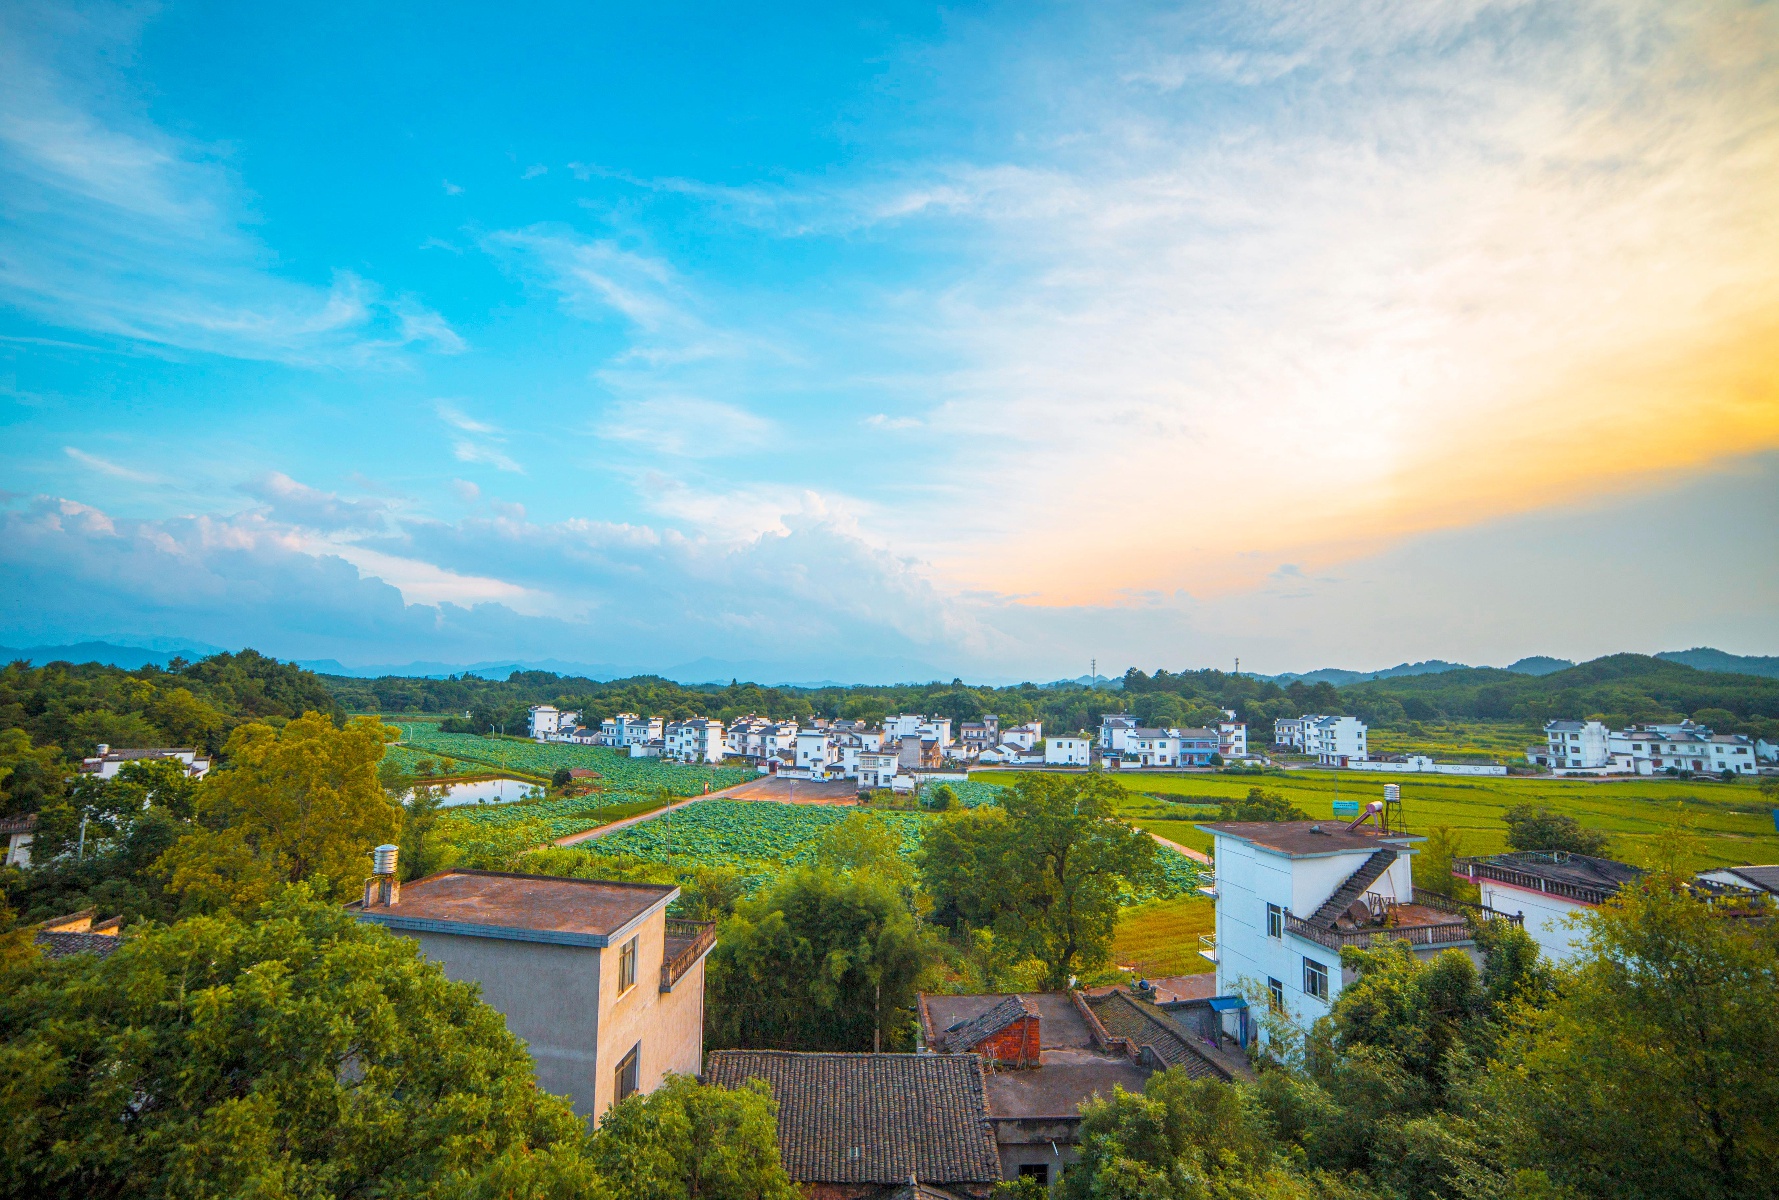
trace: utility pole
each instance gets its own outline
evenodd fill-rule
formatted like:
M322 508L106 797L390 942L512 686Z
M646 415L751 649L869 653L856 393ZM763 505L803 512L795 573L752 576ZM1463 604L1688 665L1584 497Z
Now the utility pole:
M1238 676L1240 675L1240 662L1239 655L1234 658L1234 674Z

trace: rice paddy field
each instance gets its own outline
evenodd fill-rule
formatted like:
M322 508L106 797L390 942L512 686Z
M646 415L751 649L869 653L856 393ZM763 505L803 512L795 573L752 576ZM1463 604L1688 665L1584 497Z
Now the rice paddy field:
M1335 798L1365 801L1381 798L1386 781L1401 784L1405 819L1410 832L1423 833L1435 825L1448 826L1464 834L1463 853L1490 854L1506 849L1502 812L1518 804L1540 804L1612 835L1611 854L1624 861L1643 865L1659 841L1679 835L1686 839L1686 859L1694 869L1738 864L1779 862L1779 829L1775 828L1772 805L1749 780L1733 784L1651 779L1600 781L1525 777L1471 778L1410 775L1391 778L1349 772L1294 770L1260 776L1214 775L1115 775L1132 796L1120 811L1132 823L1187 846L1209 852L1211 839L1194 828L1196 822L1215 819L1215 805L1224 799L1240 798L1254 785L1282 795L1314 817L1331 817ZM984 772L980 781L1012 783L1013 774Z
M1496 762L1506 765L1524 763L1525 747L1545 740L1541 727L1517 722L1452 721L1422 723L1410 730L1375 728L1368 733L1369 748L1374 755L1423 754L1447 762L1479 761Z
M1113 959L1115 964L1132 969L1140 976L1153 977L1197 974L1215 970L1215 965L1198 954L1200 934L1214 933L1215 927L1214 902L1202 897L1177 897L1133 906L1123 910L1114 934Z

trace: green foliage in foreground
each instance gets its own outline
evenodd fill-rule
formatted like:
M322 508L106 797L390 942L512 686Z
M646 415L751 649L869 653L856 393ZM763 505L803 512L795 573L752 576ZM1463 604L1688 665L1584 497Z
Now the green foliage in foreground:
M1571 967L1544 964L1524 931L1496 922L1477 931L1488 964L1480 971L1458 950L1422 960L1398 942L1343 954L1343 968L1359 973L1304 1039L1269 1016L1269 1048L1254 1083L1197 1083L1172 1070L1151 1077L1141 1096L1120 1091L1084 1107L1082 1163L1063 1179L1063 1200L1111 1197L1246 1200L1292 1197L1377 1197L1384 1200L1729 1200L1779 1195L1779 1128L1771 1121L1779 1090L1771 1065L1779 1054L1779 928L1771 921L1729 915L1691 897L1674 873L1659 871L1587 919L1584 952Z
M937 935L914 915L895 884L866 866L853 870L798 869L780 877L772 887L740 903L710 958L707 979L712 1045L770 1049L854 1051L911 1049L916 993L938 957Z
M681 1078L614 1108L594 1137L565 1101L537 1089L525 1050L471 985L451 982L406 939L356 920L297 885L270 901L251 923L229 914L138 931L107 959L82 954L51 962L13 946L0 965L0 1103L8 1133L7 1154L0 1161L0 1194L24 1197L522 1197L633 1200L797 1200L778 1160L772 1100L761 1089L724 1092Z

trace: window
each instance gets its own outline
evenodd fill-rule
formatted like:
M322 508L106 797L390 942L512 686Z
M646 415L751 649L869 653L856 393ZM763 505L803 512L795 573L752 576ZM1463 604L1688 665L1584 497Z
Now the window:
M1306 957L1303 961L1303 991L1308 995L1325 1002L1328 1000L1328 975L1326 965Z
M1282 938L1283 930L1283 912L1279 905L1268 903L1267 907L1266 920L1267 936L1273 938Z
M634 937L623 945L620 952L618 985L620 996L635 985L637 973L638 939Z
M1284 1012L1284 989L1282 981L1275 978L1269 977L1267 983L1270 1007L1273 1012Z
M614 1102L620 1102L637 1093L640 1089L640 1042L633 1046L618 1064L615 1071L614 1094Z
M1049 1181L1049 1168L1047 1164L1039 1163L1035 1164L1023 1164L1019 1166L1018 1174L1020 1178L1032 1177L1047 1185Z

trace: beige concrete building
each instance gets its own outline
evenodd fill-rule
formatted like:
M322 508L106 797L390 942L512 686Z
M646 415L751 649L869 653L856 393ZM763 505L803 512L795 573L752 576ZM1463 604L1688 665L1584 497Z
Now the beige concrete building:
M484 1000L505 1015L509 1029L529 1046L541 1088L569 1098L577 1112L596 1122L609 1106L633 1092L651 1092L668 1072L695 1075L701 1070L705 957L714 943L715 925L671 919L665 910L679 892L674 887L454 869L403 885L394 881L394 847L385 847L363 899L347 906L351 913L418 940L422 953L441 964L450 979L479 983Z

